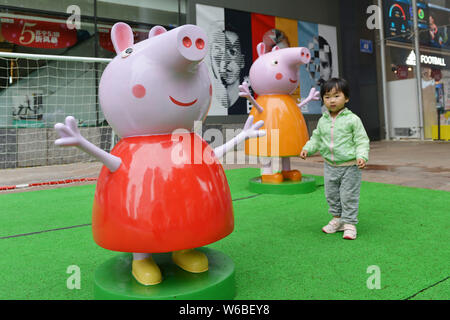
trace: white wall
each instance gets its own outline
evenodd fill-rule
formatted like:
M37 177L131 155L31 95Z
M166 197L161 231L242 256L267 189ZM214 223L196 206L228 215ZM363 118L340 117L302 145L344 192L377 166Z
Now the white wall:
M410 128L416 133L408 137L413 138L420 138L418 105L417 88L417 83L416 79L403 79L405 80L387 81L387 89L388 101L390 116L390 135L393 137L403 137L403 135L399 135L395 133L395 128Z

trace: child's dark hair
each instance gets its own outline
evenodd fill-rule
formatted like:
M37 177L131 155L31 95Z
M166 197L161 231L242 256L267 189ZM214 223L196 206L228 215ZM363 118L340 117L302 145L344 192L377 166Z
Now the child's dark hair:
M349 98L349 87L348 83L345 79L341 78L332 78L328 80L321 86L320 94L323 101L323 97L328 91L329 93L332 89L336 89L339 93L339 91L343 93L346 98Z

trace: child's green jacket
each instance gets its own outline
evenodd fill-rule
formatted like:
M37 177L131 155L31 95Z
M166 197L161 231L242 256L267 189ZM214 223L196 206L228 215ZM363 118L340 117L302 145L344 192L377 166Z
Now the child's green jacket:
M369 139L360 118L345 107L339 113L333 120L328 110L324 112L322 116L319 120L317 126L310 139L302 149L308 151L309 156L319 151L323 158L331 164L339 165L343 163L361 158L368 162L369 146Z

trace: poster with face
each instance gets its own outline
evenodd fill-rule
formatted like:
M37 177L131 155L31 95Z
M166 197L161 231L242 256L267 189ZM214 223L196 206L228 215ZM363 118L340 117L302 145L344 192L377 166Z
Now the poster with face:
M310 63L300 67L300 86L292 94L293 98L302 100L307 97L312 87L319 89L321 84L332 77L338 77L337 40L335 27L308 23L291 19L210 6L197 4L196 9L197 25L201 27L207 32L209 41L209 52L205 60L209 70L212 82L213 96L211 107L208 115L248 114L251 108L246 99L239 98L239 85L246 80L251 85L248 76L251 65L258 57L256 46L262 42L266 45L266 52L270 52L275 45L281 49L289 47L307 47L311 52L312 58ZM321 114L321 101L313 101L301 109L304 114Z
M449 31L448 27L450 23L450 16L447 11L438 8L438 7L434 7L429 9L429 14L428 21L429 29L427 34L429 38L427 43L424 44L429 46L434 47L446 49L450 49Z
M209 51L205 61L208 66L213 89L213 98L210 110L208 114L209 115L247 114L247 103L246 99L239 98L239 85L247 78L252 61L251 48L251 36L250 13L234 10L202 5L197 5L197 25L201 27L207 32L209 41Z
M338 69L339 71L337 52L337 45L336 28L332 26L321 25L299 21L298 25L299 31L299 46L306 47L310 50L311 56L311 61L306 67L300 69L301 89L301 97L307 96L311 88L315 87L318 91L323 83L331 78L339 76ZM302 112L306 114L319 114L323 112L322 102L320 101L312 101L302 108Z

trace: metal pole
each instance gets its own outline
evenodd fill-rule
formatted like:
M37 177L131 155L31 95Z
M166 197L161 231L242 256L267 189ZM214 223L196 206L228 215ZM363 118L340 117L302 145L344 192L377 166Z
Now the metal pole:
M423 107L421 77L421 67L419 43L419 35L417 15L417 0L412 0L413 12L413 23L414 43L416 59L416 72L417 86L418 106L419 124L420 136L421 140L424 140L424 136L423 113Z
M380 23L379 33L380 39L380 51L381 57L382 79L382 87L384 115L385 129L385 139L390 141L390 125L388 113L387 89L386 63L385 50L384 28L382 16L382 1L378 0L378 6L380 9L380 15L379 19Z
M441 138L440 131L441 133L440 126L441 128L440 121L440 108L437 108L437 113L438 117L437 119L438 127L437 125L438 131L438 139L436 140L441 140Z
M37 60L41 59L59 61L67 61L90 62L95 62L108 63L113 60L109 58L96 58L88 57L72 56L68 56L60 55L62 56L54 55L33 54L29 54L10 52L0 52L0 57L12 58L16 58L31 59Z
M177 22L177 26L180 26L181 20L181 0L178 0L178 9Z

